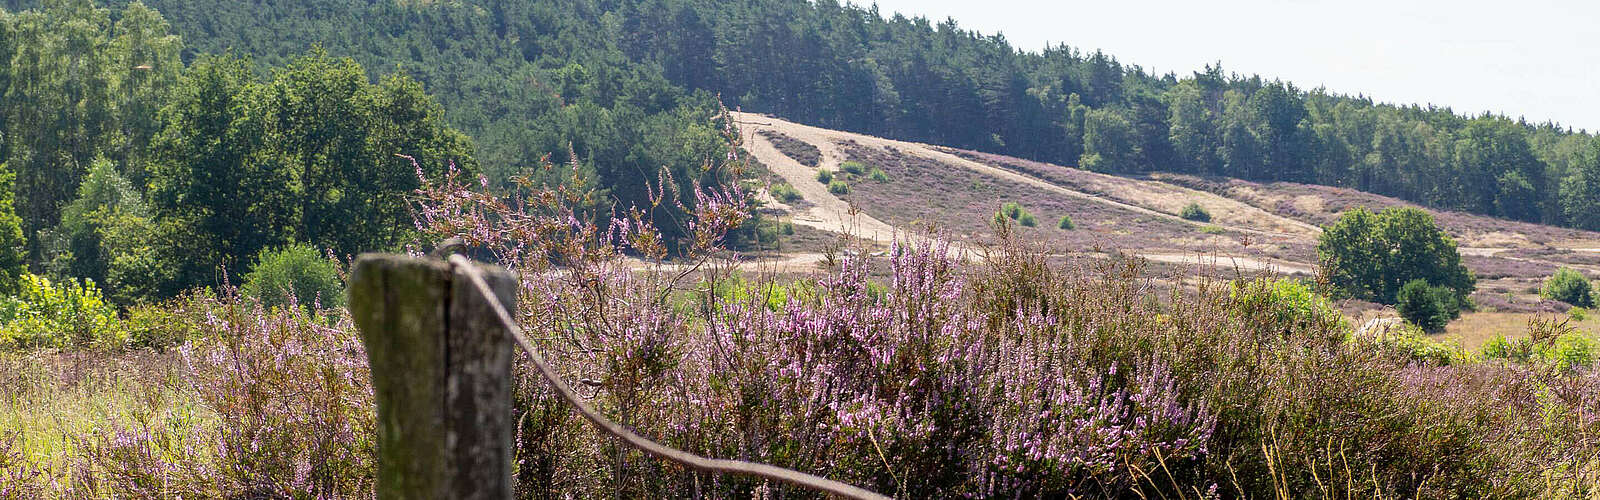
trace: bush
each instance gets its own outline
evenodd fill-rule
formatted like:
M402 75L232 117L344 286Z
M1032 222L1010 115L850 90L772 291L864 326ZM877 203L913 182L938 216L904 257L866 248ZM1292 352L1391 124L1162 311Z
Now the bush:
M999 212L1011 220L1018 220L1025 211L1017 202L1008 202L1003 204Z
M840 167L843 172L853 175L864 175L868 169L867 165L856 161L844 161Z
M1404 320L1428 332L1440 331L1451 320L1459 316L1459 304L1452 290L1444 287L1434 287L1424 280L1418 279L1409 282L1400 289L1395 306Z
M1317 248L1319 260L1329 285L1339 293L1360 299L1394 305L1400 288L1411 281L1419 279L1451 289L1458 305L1475 289L1476 278L1463 266L1454 241L1436 226L1431 215L1420 209L1405 207L1387 209L1377 214L1358 208L1348 211L1336 222L1324 230Z
M816 180L820 183L825 184L829 184L834 180L834 175L832 171L826 170L819 170L816 176Z
M1539 295L1544 299L1560 301L1578 307L1591 307L1595 305L1593 297L1591 284L1582 273L1573 269L1564 267L1559 269L1549 278L1544 282L1539 291Z
M869 179L875 182L885 182L889 181L889 177L887 175L881 168L873 167L868 174Z
M115 307L104 301L101 292L91 280L70 280L53 284L50 279L30 274L24 274L18 296L0 299L0 349L23 349L47 347L91 346L120 347L126 339L126 334L119 321Z
M1208 225L1200 227L1199 231L1205 234L1218 235L1226 233L1226 230L1218 226L1212 225Z
M1072 230L1076 228L1070 216L1063 215L1058 221L1057 228L1063 230Z
M1201 222L1211 222L1211 216L1207 210L1197 203L1190 203L1180 211L1180 217L1187 220Z
M1287 332L1317 332L1329 336L1312 340L1324 345L1332 345L1344 340L1350 330L1350 325L1341 312L1325 297L1317 293L1310 287L1297 281L1277 279L1259 278L1251 280L1236 282L1230 294L1235 310L1250 316L1250 320Z
M1019 224L1025 227L1037 227L1037 221L1034 215L1030 213L1025 212L1017 219Z
M802 199L802 195L791 185L787 183L776 183L770 189L770 193L774 199L787 204Z
M788 236L793 236L796 232L794 224L791 222L782 222L780 225L780 231L783 235Z
M263 251L255 267L245 278L245 282L240 291L243 295L258 300L266 308L288 304L292 301L301 304L319 304L324 308L334 308L343 305L344 295L337 264L321 255L311 245L295 244L280 249Z
M125 323L128 334L128 347L147 348L161 351L178 346L199 337L206 328L204 312L207 305L214 301L214 296L207 292L195 292L158 304L142 305L128 309Z
M835 180L835 181L828 183L828 189L830 193L837 195L845 195L850 193L850 186L844 180Z

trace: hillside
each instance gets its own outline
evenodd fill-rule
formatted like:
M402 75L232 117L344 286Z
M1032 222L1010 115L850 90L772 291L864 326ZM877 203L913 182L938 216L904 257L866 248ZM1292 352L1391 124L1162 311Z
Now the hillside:
M1023 236L1040 242L1059 258L1102 256L1115 252L1141 256L1155 262L1306 277L1316 275L1316 247L1321 228L1352 207L1373 209L1416 205L1402 200L1343 188L1283 182L1265 183L1159 172L1124 177L1000 155L887 139L797 124L767 115L741 113L736 115L750 150L781 181L793 186L803 196L802 208L774 203L775 214L801 225L888 242L897 236L935 234L974 248L995 242L990 221L1003 204L1015 201L1039 220L1037 227L1018 227ZM1460 212L1426 209L1458 243L1466 265L1480 280L1474 299L1484 313L1531 313L1565 308L1536 296L1538 284L1563 265L1600 278L1600 233L1506 220ZM825 169L850 186L847 194L834 194L815 177ZM1186 221L1177 214L1191 202L1207 208L1211 222ZM844 172L845 161L883 170L886 181ZM1068 215L1077 226L1075 230L1058 230L1056 220ZM1481 332L1467 332L1469 344L1481 342Z

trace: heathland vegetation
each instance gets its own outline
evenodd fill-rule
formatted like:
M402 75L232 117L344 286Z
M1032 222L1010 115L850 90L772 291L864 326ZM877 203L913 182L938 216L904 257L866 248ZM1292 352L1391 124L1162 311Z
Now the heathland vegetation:
M351 254L372 251L424 253L448 238L521 277L516 318L593 406L644 435L695 454L766 462L849 482L898 498L1593 498L1600 494L1600 380L1592 334L1574 328L1586 309L1537 320L1472 352L1426 333L1466 309L1477 283L1455 241L1423 208L1347 209L1320 232L1318 280L1238 275L1155 276L1142 258L1115 253L1071 261L1027 237L1071 238L1172 226L1195 238L1224 238L1225 209L1193 203L1159 211L1103 199L1104 213L1068 211L1021 195L967 206L992 232L956 243L919 235L884 247L842 237L802 275L742 271L733 251L816 230L766 218L757 191L794 205L855 199L927 179L928 157L772 135L762 137L809 171L768 184L724 102L826 126L1047 160L1123 174L1158 170L1358 187L1448 209L1600 229L1600 143L1584 132L1414 106L1395 106L1211 70L1180 79L1059 46L1039 53L1015 51L1001 38L827 1L545 0L233 2L222 0L4 1L0 5L0 262L0 498L368 498L374 494L376 421L365 353L341 294ZM519 498L814 498L814 493L745 478L698 474L609 441L567 407L519 359L514 401ZM1592 291L1582 271L1562 269L1537 291L1553 300L1592 307ZM1339 310L1342 298L1394 305L1410 323L1370 329ZM956 192L934 183L922 209L970 200L992 180L972 170Z

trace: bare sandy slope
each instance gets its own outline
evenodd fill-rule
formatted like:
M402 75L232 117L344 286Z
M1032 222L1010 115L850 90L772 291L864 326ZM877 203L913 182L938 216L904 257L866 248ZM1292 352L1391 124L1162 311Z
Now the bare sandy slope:
M851 141L864 146L894 149L949 165L966 168L985 175L1027 184L1058 194L1103 204L1138 214L1196 226L1216 226L1232 231L1277 239L1313 237L1321 231L1315 226L1276 215L1225 197L1155 181L1148 181L1084 172L1093 178L1097 188L1114 189L1132 199L1149 200L1150 204L1165 211L1073 189L1034 177L950 154L924 144L893 140L808 126L754 113L734 113L749 152L796 189L811 206L792 215L794 223L824 230L844 233L879 242L916 239L915 232L898 227L851 208L849 203L828 191L826 186L814 180L818 170L837 170L848 157L839 146L840 142ZM1315 274L1314 266L1284 261L1243 256L1175 252L1137 253L1155 261L1236 268L1247 270ZM780 151L759 133L766 130L775 131L817 147L822 157L818 167L807 167ZM1217 214L1227 214L1208 224L1185 220L1173 214L1192 199ZM975 253L961 247L952 249L969 256ZM1181 201L1177 207L1169 207L1175 200Z
M1317 226L1274 214L1226 197L1151 180L1141 180L1077 170L1079 176L1090 180L1094 191L1117 193L1115 197L1101 196L1062 186L1048 181L950 154L928 145L818 128L753 113L734 113L742 128L749 136L763 130L773 130L817 146L824 157L819 168L834 169L847 158L836 142L851 141L868 146L889 147L945 164L967 168L990 176L1029 184L1059 194L1089 200L1141 214L1192 225L1215 225L1233 231L1271 237L1301 237L1321 233ZM804 171L806 175L798 182L788 174L800 175L803 171L779 172L799 189L801 185L834 199L823 186L813 180L816 170L802 165L781 153L764 139L757 136L746 143L761 161L768 162L767 156L776 156L775 160ZM1217 217L1210 224L1188 221L1174 214L1191 201L1206 207ZM803 188L802 193L809 200L816 200ZM1120 200L1140 200L1137 204Z

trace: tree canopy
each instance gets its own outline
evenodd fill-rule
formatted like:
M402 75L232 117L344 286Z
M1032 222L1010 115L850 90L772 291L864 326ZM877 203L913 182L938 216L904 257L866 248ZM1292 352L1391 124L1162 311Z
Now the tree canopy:
M1402 287L1414 280L1421 280L1430 286L1447 288L1453 292L1458 301L1465 298L1475 288L1476 278L1463 266L1454 240L1439 229L1430 214L1420 209L1409 207L1394 207L1375 214L1363 208L1351 209L1323 231L1317 250L1321 264L1330 285L1348 296L1393 305Z

